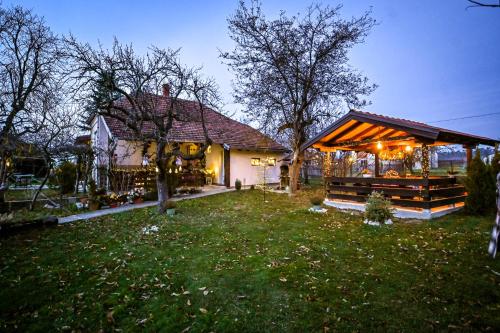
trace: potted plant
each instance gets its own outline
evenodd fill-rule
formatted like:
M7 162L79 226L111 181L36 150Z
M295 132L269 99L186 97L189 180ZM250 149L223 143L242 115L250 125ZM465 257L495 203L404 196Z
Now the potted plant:
M176 202L171 200L166 200L168 201L165 201L163 205L164 205L164 210L168 216L174 216L175 214Z
M111 208L115 208L119 206L119 197L116 193L112 192L108 197L108 201L109 205Z
M136 204L144 202L144 201L139 190L138 189L134 189L130 191L129 192L127 197L129 202L129 203L133 203Z
M372 177L372 174L370 170L368 169L363 169L361 173L363 178L368 178Z
M235 184L235 188L237 191L241 190L242 184L241 180L237 179L236 178Z
M313 206L313 210L321 210L321 205L323 201L323 199L322 198L318 196L313 196L315 197L310 198L310 201Z

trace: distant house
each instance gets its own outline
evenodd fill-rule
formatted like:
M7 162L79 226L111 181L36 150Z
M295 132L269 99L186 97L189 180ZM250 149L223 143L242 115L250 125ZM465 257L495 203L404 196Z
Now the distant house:
M206 153L203 161L179 161L180 169L169 172L179 172L179 179L188 183L197 178L196 185L209 183L233 187L237 178L245 185L257 184L263 182L264 172L263 162L266 164L265 171L266 183L279 183L281 159L288 149L252 127L234 120L210 108L206 108L204 113L205 121L209 136L213 143ZM89 120L91 127L91 145L97 153L96 160L97 167L94 171L94 177L99 184L104 185L109 184L109 172L102 172L113 167L121 172L137 173L148 165L154 167L155 151L155 142L148 143L135 141L131 130L118 120L108 116L95 116ZM174 120L172 128L169 134L169 141L181 144L181 150L185 153L195 153L204 141L202 126L200 121L196 114L198 110L195 102L187 100L177 100L183 113L183 122ZM168 91L163 95L154 97L161 103L169 102ZM143 127L148 130L147 126Z

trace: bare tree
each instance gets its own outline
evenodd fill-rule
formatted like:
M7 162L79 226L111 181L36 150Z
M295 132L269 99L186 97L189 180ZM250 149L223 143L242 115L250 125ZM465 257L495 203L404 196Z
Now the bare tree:
M199 69L187 68L180 64L177 51L160 49L154 47L144 56L139 56L134 53L132 46L123 45L115 40L112 49L94 48L87 44L78 43L71 35L66 41L73 63L73 75L79 84L78 88L91 93L94 102L96 114L117 119L132 135L131 139L143 142L155 143L155 162L158 169L157 178L159 209L163 210L162 205L169 197L167 171L175 162L176 157L179 156L186 160L201 159L211 142L205 123L205 111L208 107L216 108L220 100L215 82L201 77ZM172 140L171 136L175 126L180 126L186 121L199 123L204 140L198 153L189 155L182 152L179 143ZM168 89L168 97L160 92Z
M40 193L47 182L53 170L55 161L59 158L67 157L74 154L75 148L73 144L76 132L76 119L73 115L75 111L62 101L62 89L58 89L46 95L42 106L44 109L44 118L42 123L32 122L38 128L36 133L30 133L26 134L27 141L40 153L44 160L46 167L46 173L40 185L33 195L30 209L33 210L36 202Z
M230 35L237 47L230 52L220 53L222 57L236 74L235 87L235 101L246 106L245 112L249 121L256 121L262 129L273 134L288 130L290 139L289 144L293 151L293 157L290 176L292 193L296 191L300 170L304 157L301 147L307 140L309 127L325 119L331 120L339 115L339 102L345 103L353 108L367 103L359 97L371 93L377 86L368 84L368 80L350 67L348 63L348 49L362 42L375 23L366 12L362 17L345 20L339 17L340 6L335 8L319 6L310 6L304 16L287 16L283 11L276 20L268 20L262 12L260 2L252 1L250 7L241 1L236 13L228 19Z
M470 5L466 8L482 7L499 8L500 8L500 1L497 2L499 3L492 2L494 1L488 2L472 0L468 0L468 2L472 3L472 5Z
M49 109L42 107L48 92L54 90L54 83L59 72L58 67L60 63L61 55L58 45L58 38L50 30L42 18L21 7L15 7L8 9L0 8L0 159L0 188L6 189L6 161L14 149L17 141L25 135L37 133L45 122Z

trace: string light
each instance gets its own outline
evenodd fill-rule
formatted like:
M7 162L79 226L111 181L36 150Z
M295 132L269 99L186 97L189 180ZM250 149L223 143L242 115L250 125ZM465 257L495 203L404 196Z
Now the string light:
M428 178L429 176L429 148L426 144L422 144L422 175L424 178Z

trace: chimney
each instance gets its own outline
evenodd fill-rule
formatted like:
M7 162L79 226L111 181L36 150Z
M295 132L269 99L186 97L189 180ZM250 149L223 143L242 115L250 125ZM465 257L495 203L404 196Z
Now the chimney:
M168 84L163 84L162 86L162 90L163 96L168 97L169 97L170 93L170 85Z

